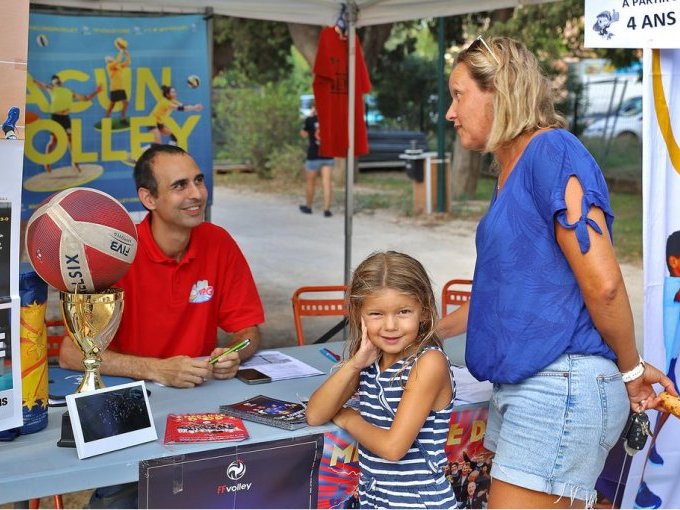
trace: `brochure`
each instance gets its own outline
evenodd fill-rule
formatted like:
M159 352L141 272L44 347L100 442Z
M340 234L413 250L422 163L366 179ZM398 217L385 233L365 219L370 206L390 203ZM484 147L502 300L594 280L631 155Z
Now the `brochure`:
M244 422L239 418L220 413L209 412L207 413L168 414L166 424L164 444L192 442L239 441L250 438Z
M240 368L252 368L258 370L268 376L274 381L320 375L325 375L323 372L295 358L275 350L258 351L254 356L240 365Z
M247 420L290 430L294 430L306 426L305 408L302 404L273 398L263 395L258 395L249 399L240 402L220 406L220 412Z

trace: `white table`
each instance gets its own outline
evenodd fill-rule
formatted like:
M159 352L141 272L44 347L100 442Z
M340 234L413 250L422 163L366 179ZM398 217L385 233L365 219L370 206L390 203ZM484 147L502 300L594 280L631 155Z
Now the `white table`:
M59 448L56 444L60 436L61 419L66 407L50 408L48 427L37 433L20 436L12 442L0 443L0 504L66 493L138 480L138 462L144 460L222 448L230 443L199 443L163 445L167 413L216 412L220 404L236 402L260 394L292 401L309 396L326 379L324 375L250 386L235 379L223 381L211 380L198 387L190 389L176 389L148 383L147 388L151 391L150 402L159 439L155 441L81 460L77 456L75 448ZM238 444L256 443L326 432L335 428L332 424L316 427L308 427L293 431L247 422L251 438ZM336 342L320 345L311 345L278 349L327 373L334 364L319 352L320 347L325 346L338 353L342 352L343 344ZM446 351L454 362L461 363L463 359L464 336L446 341Z

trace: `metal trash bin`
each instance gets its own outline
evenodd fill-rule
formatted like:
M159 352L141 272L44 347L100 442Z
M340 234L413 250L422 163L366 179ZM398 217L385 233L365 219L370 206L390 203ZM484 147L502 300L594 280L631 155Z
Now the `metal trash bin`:
M435 212L438 194L439 178L439 162L436 152L425 152L419 149L412 148L405 151L399 156L406 161L406 174L413 182L413 214L430 213ZM450 192L449 188L450 178L450 156L447 152L443 165L445 188L444 196L446 204L450 204ZM444 210L448 211L449 207L446 205Z
M421 149L408 149L399 157L405 160L405 170L408 177L416 182L420 183L424 182L425 175L424 171L426 159L424 153Z

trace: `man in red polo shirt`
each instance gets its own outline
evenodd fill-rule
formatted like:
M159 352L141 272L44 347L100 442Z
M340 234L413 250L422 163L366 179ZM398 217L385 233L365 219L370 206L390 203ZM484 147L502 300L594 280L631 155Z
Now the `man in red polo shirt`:
M258 348L260 337L258 325L264 322L264 311L248 264L233 238L223 228L204 221L207 193L203 174L193 159L180 147L167 145L151 145L135 164L134 176L139 198L149 213L137 227L139 240L136 257L128 272L116 285L124 290L124 310L120 326L108 349L102 355L101 373L150 380L173 387L195 387L209 378L226 379L234 377L241 361L250 357ZM205 357L223 353L224 348L216 347L218 327L233 334L229 343L234 344L246 338L251 340L250 346L238 353L227 354L212 366ZM63 342L60 354L60 365L65 368L82 369L82 356L71 342Z

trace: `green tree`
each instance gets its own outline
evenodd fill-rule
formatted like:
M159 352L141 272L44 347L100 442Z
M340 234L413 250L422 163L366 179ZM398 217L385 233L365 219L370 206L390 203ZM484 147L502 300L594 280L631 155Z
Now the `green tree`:
M505 35L524 41L531 50L545 63L550 63L570 57L578 58L601 57L610 59L616 68L627 67L640 59L639 51L627 49L591 49L583 47L584 31L589 27L584 27L584 0L560 0L562 1L533 5L521 6L514 9L513 15L506 20L492 19L488 13L481 13L468 19L476 21L478 27L490 22L487 35Z
M285 78L291 71L290 51L293 43L286 24L281 22L265 21L222 16L215 16L213 27L213 77L223 70L237 71L253 83L262 84L278 81Z
M282 147L299 144L299 127L298 96L287 81L262 85L255 85L245 76L237 71L220 74L213 81L213 138L216 156L234 161L250 162L260 177L267 178L271 176L269 160L275 152Z

